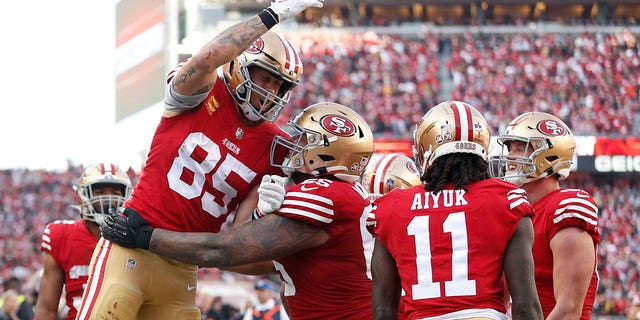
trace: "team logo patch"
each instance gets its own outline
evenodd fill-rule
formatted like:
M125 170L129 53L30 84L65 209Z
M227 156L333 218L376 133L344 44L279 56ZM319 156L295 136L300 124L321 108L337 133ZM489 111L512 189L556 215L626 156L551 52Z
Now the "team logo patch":
M390 178L386 180L385 184L390 187L394 187L393 186L395 183L396 182L392 179Z
M567 132L563 126L556 121L554 120L543 120L538 123L537 126L538 131L539 131L544 134L550 136L562 136L566 134Z
M212 96L211 96L206 100L205 101L205 106L207 110L210 115L214 113L220 106L218 101Z
M136 260L132 258L128 258L126 264L126 268L129 270L134 270L137 264Z
M408 170L413 173L418 174L418 171L416 166L414 162L412 161L407 161L406 164L407 171Z
M257 54L261 52L264 48L265 44L264 40L260 37L245 51L252 54Z
M322 128L331 133L337 136L347 137L355 134L356 128L353 122L347 118L343 116L339 115L326 115L320 120L320 124Z

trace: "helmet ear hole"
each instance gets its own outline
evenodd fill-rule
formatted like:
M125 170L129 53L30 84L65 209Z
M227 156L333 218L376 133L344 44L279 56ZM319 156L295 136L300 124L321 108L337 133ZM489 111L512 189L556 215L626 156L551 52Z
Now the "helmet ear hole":
M334 161L335 159L336 158L330 155L318 155L318 156L321 160L326 162L327 161Z

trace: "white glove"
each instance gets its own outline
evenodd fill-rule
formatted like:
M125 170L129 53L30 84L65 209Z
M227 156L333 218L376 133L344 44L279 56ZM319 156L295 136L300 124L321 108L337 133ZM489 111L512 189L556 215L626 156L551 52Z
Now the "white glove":
M274 212L280 208L285 196L285 184L288 178L275 175L266 175L262 177L260 186L257 190L259 197L257 208L254 212L254 219L259 218L267 214Z
M322 8L324 0L274 0L269 7L273 12L277 14L279 21L277 22L282 22L292 17L301 12L305 9L309 7L315 7Z

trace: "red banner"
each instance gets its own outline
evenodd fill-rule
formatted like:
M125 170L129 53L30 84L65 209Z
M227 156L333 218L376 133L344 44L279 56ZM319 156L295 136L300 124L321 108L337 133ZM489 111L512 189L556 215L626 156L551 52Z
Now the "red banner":
M626 155L631 156L640 155L640 138L635 137L619 138L597 137L594 148L594 155L598 156L601 155Z

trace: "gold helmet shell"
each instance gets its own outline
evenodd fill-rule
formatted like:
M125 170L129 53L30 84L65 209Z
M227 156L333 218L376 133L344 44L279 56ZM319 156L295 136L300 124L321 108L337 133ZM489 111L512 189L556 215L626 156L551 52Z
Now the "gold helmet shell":
M131 181L126 173L116 165L109 163L98 163L85 170L78 182L74 187L80 199L80 212L83 219L102 224L104 217L110 213L109 210L115 210L122 206L130 197L132 190L132 186ZM119 191L118 194L104 194L95 190L106 186L110 186Z
M540 112L528 112L517 117L509 123L506 129L497 139L498 144L502 147L501 154L491 158L491 175L519 185L548 176L556 174L562 179L568 177L573 160L576 146L575 139L570 129L561 119L548 113ZM522 156L509 155L509 148L512 141L520 141L525 143L525 149Z
M271 153L271 164L282 168L287 174L296 171L316 176L331 174L345 181L354 182L358 180L365 169L374 151L374 139L371 129L362 117L351 109L341 104L329 102L323 102L309 106L301 111L294 119L290 120L288 124L292 133L292 139L277 137L273 143ZM282 148L286 149L289 155L282 163L276 163L276 154L282 154L276 150Z
M361 181L370 194L370 196L373 200L397 188L409 188L421 184L420 176L413 159L403 154L399 153L380 154L376 153L372 157L362 177Z
M490 137L490 130L486 121L480 112L470 104L458 101L445 101L431 108L418 123L414 132L414 153L416 164L422 173L440 156L453 153L465 153L476 154L486 161Z
M222 66L223 77L228 90L234 98L243 113L249 120L254 121L264 120L272 122L276 120L281 112L288 102L291 90L298 84L299 78L303 71L303 66L300 58L293 45L273 31L268 31L262 35L247 49L234 59ZM284 81L278 93L274 94L252 81L250 71L253 66L267 71L273 76ZM252 94L260 95L262 102L260 106L254 106L249 103Z

